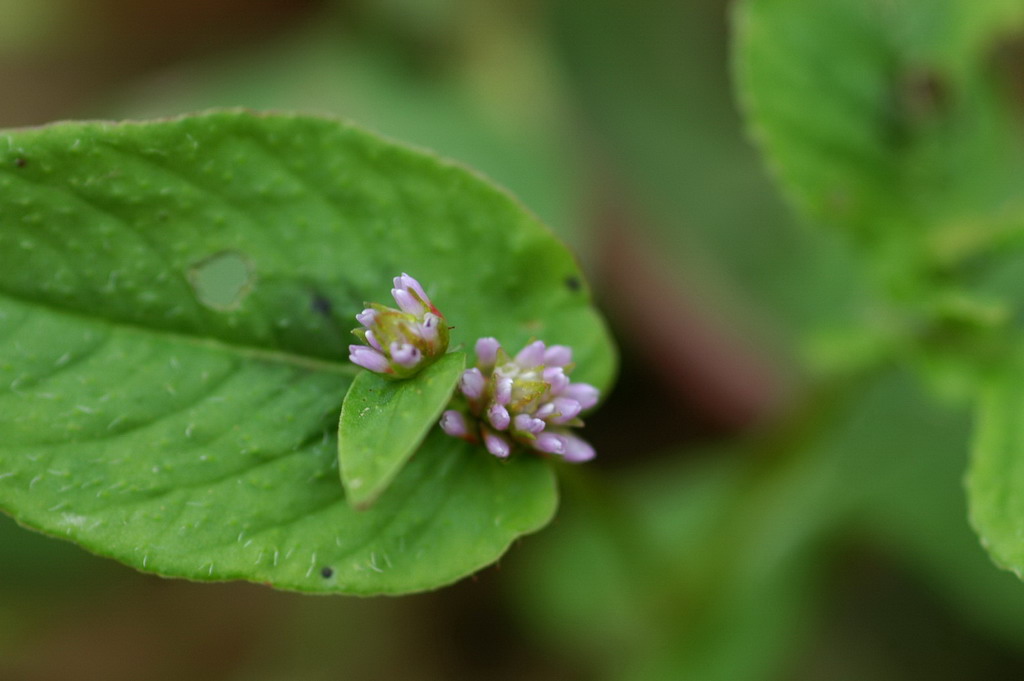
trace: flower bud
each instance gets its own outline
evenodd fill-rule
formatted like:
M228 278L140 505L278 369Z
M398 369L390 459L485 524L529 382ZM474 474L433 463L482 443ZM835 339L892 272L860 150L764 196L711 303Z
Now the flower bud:
M527 369L534 367L543 363L545 350L545 344L540 341L536 341L529 344L518 353L515 358L515 362L522 368Z
M389 363L387 358L381 353L373 348L361 345L349 345L350 361L371 371L378 372L386 372L389 368Z
M374 303L369 305L355 317L362 326L352 332L364 343L367 351L374 351L376 355L351 349L361 346L350 346L350 359L358 365L390 378L398 379L411 377L433 362L447 351L449 339L448 329L443 317L427 296L419 281L404 273L395 279L392 294L400 309L396 309Z
M496 403L491 405L487 412L488 420L495 429L501 431L506 430L509 426L511 421L511 417L507 409L501 405Z
M459 387L463 394L471 400L476 400L483 396L486 385L486 380L480 370L475 367L464 371L460 378Z
M546 348L543 357L543 363L545 367L563 367L572 363L572 350L568 346L560 345L554 345Z
M482 428L485 447L491 454L499 458L507 458L511 452L511 448L509 442L501 436L495 434L486 428Z
M548 453L557 454L564 454L567 448L567 441L564 436L550 432L542 432L537 437L534 446L537 450Z
M454 410L447 410L443 413L440 424L445 433L453 437L464 438L469 435L469 428L466 420L464 416L461 412Z
M599 392L597 388L585 383L573 383L568 386L562 391L562 395L577 400L580 404L582 409L588 409L596 404L599 398Z
M500 349L500 344L495 338L489 337L484 337L477 341L475 347L475 352L478 358L478 364L483 369L491 369L495 364L498 350Z
M573 462L581 462L588 461L594 458L596 454L592 446L581 438L570 433L564 435L566 443L566 449L563 455L566 461Z

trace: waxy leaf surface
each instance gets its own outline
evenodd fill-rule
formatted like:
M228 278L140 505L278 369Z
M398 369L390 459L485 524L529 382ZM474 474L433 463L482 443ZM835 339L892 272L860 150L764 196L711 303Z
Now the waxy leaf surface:
M391 278L404 270L418 278L452 325L452 347L467 346L480 336L495 335L513 347L535 337L575 347L580 379L607 389L614 369L614 351L572 256L511 197L466 169L331 120L299 116L220 112L152 123L70 123L0 134L0 507L22 523L147 571L202 580L245 579L302 591L372 594L434 589L495 561L515 537L542 527L557 504L553 476L546 462L524 455L503 464L483 451L434 430L373 509L357 512L346 502L337 468L337 424L342 401L358 370L345 359L355 316L365 301L387 301Z
M438 419L450 399L465 366L466 358L463 352L447 354L413 377L405 380L392 380L370 371L361 372L352 383L342 406L338 437L340 473L348 501L354 508L367 508L382 493L416 450L431 428L437 425Z

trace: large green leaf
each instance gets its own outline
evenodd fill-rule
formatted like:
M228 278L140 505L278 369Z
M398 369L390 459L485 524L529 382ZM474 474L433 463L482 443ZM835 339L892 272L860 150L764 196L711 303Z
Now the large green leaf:
M418 278L452 325L453 348L490 334L513 346L535 337L575 346L580 379L606 388L614 368L614 352L571 255L510 197L464 169L327 119L225 112L144 124L83 123L9 132L0 140L0 470L0 506L23 523L148 571L197 579L248 579L296 590L394 594L446 584L496 559L516 536L540 528L554 512L553 476L544 462L522 455L504 465L480 450L434 431L372 511L350 510L338 479L335 435L341 403L356 371L344 358L354 315L366 300L386 300L391 277L405 270Z
M342 406L338 434L340 471L348 502L357 508L367 508L386 488L419 446L448 403L465 366L466 354L459 352L446 355L411 379L396 381L368 371L360 373L353 382Z
M809 4L790 0L745 0L738 8L737 82L754 132L786 189L800 207L816 219L842 226L870 245L891 281L931 266L950 267L1024 228L1024 203L1018 180L1024 173L1024 136L1020 135L1019 64L1005 48L1017 40L1024 21L1024 6L1014 0L940 0L932 2L887 2L883 0L826 0Z

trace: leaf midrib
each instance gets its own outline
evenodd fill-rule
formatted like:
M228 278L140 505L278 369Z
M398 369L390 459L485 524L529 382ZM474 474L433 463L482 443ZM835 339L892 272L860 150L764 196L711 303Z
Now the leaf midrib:
M0 301L6 299L30 308L42 308L50 313L81 320L88 324L101 325L113 330L154 337L169 343L189 346L235 356L245 360L295 367L315 373L328 373L353 377L359 372L359 368L347 362L337 362L286 351L234 343L210 336L201 336L184 332L153 328L123 320L116 320L99 315L89 314L53 302L22 296L6 291L0 291Z

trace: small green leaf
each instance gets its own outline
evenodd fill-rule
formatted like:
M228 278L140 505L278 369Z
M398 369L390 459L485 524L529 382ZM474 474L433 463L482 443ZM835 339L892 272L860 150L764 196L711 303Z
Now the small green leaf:
M199 580L244 579L301 591L368 594L405 592L440 587L496 560L516 537L544 526L556 507L555 479L546 462L525 455L503 465L481 449L444 435L429 436L372 510L357 512L346 503L338 471L337 428L342 401L359 370L344 358L362 301L384 299L393 277L404 270L416 276L452 325L454 347L491 334L514 346L535 337L575 347L580 379L606 390L614 370L614 351L571 254L509 195L464 168L332 120L304 116L219 112L151 123L68 123L0 135L0 464L0 508L24 524L147 571Z
M1024 578L1024 364L1018 360L990 382L979 405L967 483L968 498L971 521L982 542L996 563Z
M405 380L392 380L369 371L362 371L352 383L342 406L338 438L338 449L341 477L349 504L358 509L369 507L387 487L417 449L448 403L465 365L466 353L456 352L444 356L412 378Z

